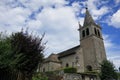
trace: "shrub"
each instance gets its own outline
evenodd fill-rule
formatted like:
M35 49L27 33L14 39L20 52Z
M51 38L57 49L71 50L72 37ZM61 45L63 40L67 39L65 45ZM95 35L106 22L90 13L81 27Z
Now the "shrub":
M68 67L70 68L65 68L64 71L64 73L76 73L77 71L77 69L72 67Z
M40 73L38 73L34 74L34 76L32 78L32 80L48 80L48 78Z
M107 60L104 60L101 65L101 71L100 76L101 80L117 80L118 76L116 71L115 68L114 64Z

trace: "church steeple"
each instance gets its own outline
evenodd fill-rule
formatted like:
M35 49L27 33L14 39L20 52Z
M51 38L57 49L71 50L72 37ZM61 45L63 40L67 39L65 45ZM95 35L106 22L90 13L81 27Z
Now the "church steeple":
M80 40L86 39L86 38L94 36L95 37L102 39L102 36L101 29L100 25L96 24L88 10L88 8L86 8L86 10L84 22L83 26L82 26L79 24Z
M86 12L84 22L83 27L85 27L92 24L96 24L95 23L90 13L89 14L88 8L86 8Z
M83 59L84 63L85 71L89 70L89 68L93 69L94 70L99 70L100 66L99 64L104 60L106 59L106 55L105 51L104 44L102 36L102 33L100 25L96 24L92 17L87 8L86 9L86 10L84 22L83 27L82 26L79 30L80 38L80 44L82 48L83 52L84 60Z

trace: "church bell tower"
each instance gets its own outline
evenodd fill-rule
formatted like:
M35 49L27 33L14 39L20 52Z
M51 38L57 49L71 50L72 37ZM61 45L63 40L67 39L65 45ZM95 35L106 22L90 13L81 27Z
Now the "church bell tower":
M83 57L84 67L85 71L98 70L100 69L100 63L104 60L106 59L106 55L104 45L102 34L101 28L100 25L96 24L89 12L87 8L86 7L86 12L83 26L82 27L79 23L80 42L80 44L82 48L83 52Z

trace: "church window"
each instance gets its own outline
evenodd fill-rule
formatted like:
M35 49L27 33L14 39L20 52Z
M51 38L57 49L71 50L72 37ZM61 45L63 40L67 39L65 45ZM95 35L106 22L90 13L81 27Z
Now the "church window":
M86 35L89 35L89 28L87 28L86 31Z
M97 30L99 38L100 36L100 31L98 30Z
M85 68L87 68L87 71L92 71L92 67L89 65Z
M82 37L85 37L85 31L83 29L82 33Z
M69 67L69 65L70 64L66 63L66 67Z
M94 30L94 31L97 36L97 31L95 27Z

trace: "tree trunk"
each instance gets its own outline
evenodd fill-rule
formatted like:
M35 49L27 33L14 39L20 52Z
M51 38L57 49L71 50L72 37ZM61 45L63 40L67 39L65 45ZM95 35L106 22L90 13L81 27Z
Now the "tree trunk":
M25 76L25 80L32 80L32 75L31 74L27 74L26 72Z
M17 80L25 80L25 78L22 72L20 71L18 71L18 73Z
M18 73L17 80L32 80L32 75L30 74L28 74L24 72L18 71Z

